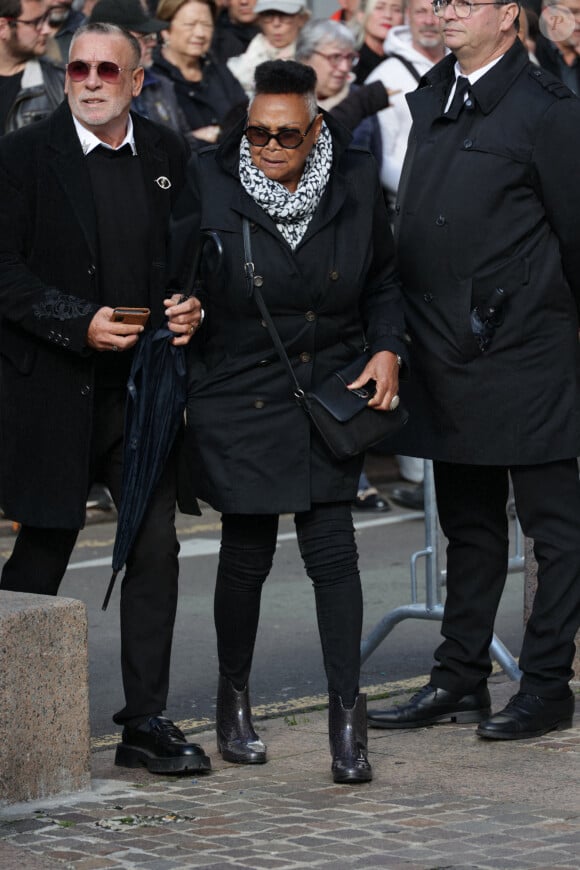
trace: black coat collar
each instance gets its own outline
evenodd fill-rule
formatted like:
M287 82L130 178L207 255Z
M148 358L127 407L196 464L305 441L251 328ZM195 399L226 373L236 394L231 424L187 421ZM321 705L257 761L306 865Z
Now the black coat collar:
M491 70L475 83L471 89L478 108L486 115L490 113L504 96L520 73L529 63L528 55L521 41L517 38L501 59ZM441 114L454 77L454 68L457 58L450 53L423 76L416 91L406 96L414 118L429 106L431 113L436 106L437 113Z

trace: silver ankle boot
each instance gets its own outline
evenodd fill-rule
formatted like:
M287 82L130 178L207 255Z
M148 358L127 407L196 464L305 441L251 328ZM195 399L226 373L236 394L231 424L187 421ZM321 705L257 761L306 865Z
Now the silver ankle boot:
M218 687L216 718L217 748L224 760L242 764L261 764L267 761L265 745L255 732L251 720L251 711L248 686L238 692L228 678L220 675Z
M332 771L334 782L339 783L357 783L368 782L372 780L372 769L367 758L367 732L366 709L366 695L358 694L352 708L345 708L340 696L331 692L329 696L329 735L332 758Z

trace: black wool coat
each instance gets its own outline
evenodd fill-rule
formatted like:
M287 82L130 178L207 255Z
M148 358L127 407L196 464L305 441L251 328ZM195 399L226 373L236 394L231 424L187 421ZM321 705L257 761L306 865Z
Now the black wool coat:
M3 506L10 517L37 527L80 528L84 522L89 470L95 353L86 345L87 328L95 312L100 307L97 226L88 169L67 102L47 120L0 139L0 463ZM133 114L135 140L149 201L150 235L148 250L149 286L143 288L142 304L151 307L153 324L162 322L165 287L166 237L171 206L183 183L188 150L181 136Z
M490 465L537 464L577 456L580 452L580 379L577 311L580 304L580 179L577 148L580 141L580 101L552 76L532 65L518 39L499 62L472 86L473 108L464 108L456 120L442 116L453 79L453 54L432 68L408 100L414 120L399 191L395 229L411 347L412 377L403 394L412 415L399 444L400 452L452 462ZM471 332L470 311L487 300L497 287L503 289L505 301L491 346L482 354Z
M292 389L253 299L248 298L243 267L242 216L249 218L255 273L263 277L262 292L303 389L318 385L333 372L359 355L367 341L373 353L384 350L406 355L399 283L394 270L393 244L374 160L369 153L346 147L349 135L326 117L333 134L334 161L328 186L301 242L293 252L268 215L242 187L238 175L240 127L217 148L209 148L193 158L188 169L189 200L184 213L195 213L198 228L217 232L224 248L221 264L208 263L204 301L206 318L197 338L187 413L189 453L200 458L194 469L194 493L221 511L239 513L273 513L305 511L315 502L350 500L355 495L362 458L337 463L311 432L309 420L293 398Z

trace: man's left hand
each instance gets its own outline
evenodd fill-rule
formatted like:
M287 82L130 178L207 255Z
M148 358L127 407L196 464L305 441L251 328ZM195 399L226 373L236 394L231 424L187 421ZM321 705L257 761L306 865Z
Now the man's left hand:
M368 406L377 410L385 411L394 410L398 403L398 388L399 368L396 354L388 351L382 351L373 355L357 379L347 386L350 390L364 387L370 379L374 380L376 384L376 391L374 397L368 402ZM395 407L390 407L393 400L397 397Z
M196 330L201 324L203 317L201 303L196 297L189 297L182 301L183 297L179 294L175 294L164 300L169 329L177 335L171 342L176 346L183 346L188 344Z

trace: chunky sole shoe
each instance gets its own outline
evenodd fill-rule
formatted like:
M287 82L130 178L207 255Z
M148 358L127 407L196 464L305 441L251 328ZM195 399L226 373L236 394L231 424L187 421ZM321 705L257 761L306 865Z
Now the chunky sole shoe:
M164 774L194 772L211 772L211 761L209 757L203 754L162 758L142 748L138 748L125 744L119 743L116 750L115 765L130 768L136 768L144 766L151 772Z

